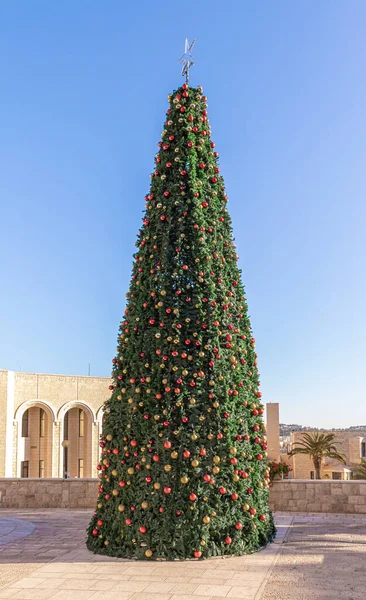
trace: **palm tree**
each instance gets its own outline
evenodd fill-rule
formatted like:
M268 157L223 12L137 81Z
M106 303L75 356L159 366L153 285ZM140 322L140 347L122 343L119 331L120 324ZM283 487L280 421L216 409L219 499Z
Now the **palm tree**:
M362 460L360 464L357 465L354 469L353 475L353 479L366 479L366 460Z
M343 464L346 464L346 456L337 450L335 443L335 434L331 433L323 433L315 432L313 433L304 433L302 436L302 441L296 443L295 447L291 450L290 456L298 454L306 454L312 459L314 466L316 479L321 479L320 472L323 458L332 458Z

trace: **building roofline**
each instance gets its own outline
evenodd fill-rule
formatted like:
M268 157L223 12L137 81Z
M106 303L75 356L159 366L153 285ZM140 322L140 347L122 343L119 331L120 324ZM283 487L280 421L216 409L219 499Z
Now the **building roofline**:
M53 373L28 372L26 371L15 371L8 369L0 369L0 373L2 372L7 373L11 372L15 374L36 375L52 376L65 377L74 377L88 379L103 379L108 380L112 379L110 377L100 376L94 376L69 374Z

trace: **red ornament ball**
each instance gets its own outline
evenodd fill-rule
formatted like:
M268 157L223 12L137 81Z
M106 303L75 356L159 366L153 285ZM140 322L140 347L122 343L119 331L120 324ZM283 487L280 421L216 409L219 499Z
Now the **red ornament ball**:
M264 522L265 520L266 522L266 515L262 514L259 516L259 519Z

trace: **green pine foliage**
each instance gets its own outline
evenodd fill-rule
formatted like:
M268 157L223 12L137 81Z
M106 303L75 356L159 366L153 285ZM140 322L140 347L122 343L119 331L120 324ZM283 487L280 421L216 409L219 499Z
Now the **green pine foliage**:
M276 534L268 503L269 470L266 463L266 440L255 346L235 248L223 179L219 172L218 155L210 138L206 99L200 87L194 88L184 85L168 97L170 103L152 177L150 193L146 197L146 212L139 232L126 311L120 327L116 357L113 361L113 381L111 399L106 402L101 443L100 481L97 507L88 529L87 547L96 553L141 559L183 559L250 553L267 545Z

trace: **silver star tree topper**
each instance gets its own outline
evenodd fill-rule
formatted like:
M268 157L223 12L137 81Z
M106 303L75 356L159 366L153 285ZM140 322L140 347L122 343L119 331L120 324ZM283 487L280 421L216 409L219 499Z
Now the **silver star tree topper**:
M189 79L190 68L194 65L192 54L192 49L196 41L195 38L191 44L189 44L188 38L186 38L185 43L185 51L183 55L178 62L182 63L183 65L182 69L181 74L186 77L186 82L188 85Z

